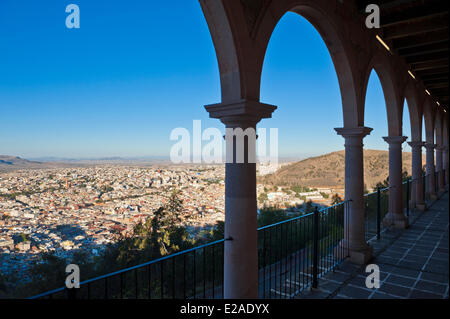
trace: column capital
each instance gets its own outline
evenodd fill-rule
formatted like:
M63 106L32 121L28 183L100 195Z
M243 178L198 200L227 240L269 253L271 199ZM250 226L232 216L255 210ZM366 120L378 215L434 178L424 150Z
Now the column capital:
M405 136L386 136L388 137L383 137L383 138L389 145L394 144L398 144L400 145L407 140L407 137Z
M373 129L368 127L359 127L347 128L343 127L345 128L334 128L337 133L337 134L342 136L345 138L357 137L362 138L370 134Z
M424 146L425 146L425 142L419 141L411 141L413 142L408 142L409 145L413 148L420 148Z
M429 143L425 143L425 147L427 150L428 151L432 151L436 148L437 144Z
M222 103L207 105L204 107L209 114L210 118L215 118L219 119L228 127L248 127L255 126L262 118L271 118L272 114L277 108L276 106L262 103L258 101L250 100L243 100L227 103Z
M442 145L438 145L435 147L436 151L444 151L445 149L446 148Z

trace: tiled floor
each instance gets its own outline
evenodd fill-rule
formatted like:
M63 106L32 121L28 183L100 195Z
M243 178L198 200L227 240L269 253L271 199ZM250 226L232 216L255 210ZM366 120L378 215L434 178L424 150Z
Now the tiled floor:
M368 289L365 284L368 273L365 272L365 266L358 266L345 262L339 268L320 279L318 290L305 292L297 298L355 298L362 299L423 298L449 298L449 255L448 244L449 218L448 193L446 193L425 212L413 212L410 217L411 225L407 230L388 230L382 234L382 240L373 240L370 244L374 247L375 257L370 263L380 266L380 288Z

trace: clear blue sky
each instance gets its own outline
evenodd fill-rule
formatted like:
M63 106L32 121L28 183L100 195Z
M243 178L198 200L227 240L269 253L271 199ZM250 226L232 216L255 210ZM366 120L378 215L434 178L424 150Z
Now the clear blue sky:
M219 72L212 41L198 1L194 0L154 1L132 0L125 1L93 0L0 0L0 154L16 155L28 158L46 156L70 157L135 156L168 156L172 143L169 139L170 131L177 127L192 128L192 120L201 119L204 127L216 127L223 130L223 126L218 120L210 119L202 105L220 102ZM263 71L261 101L279 106L272 119L262 121L260 127L277 127L279 131L279 155L304 157L343 149L344 140L335 133L333 128L342 126L341 102L337 79L329 54L317 31L303 18L294 14L287 14L275 30L268 49ZM374 132L365 141L366 148L387 149L387 145L380 137L387 135L386 115L381 86L375 74L371 76L367 96L366 125L374 128ZM65 6L71 3L79 4L81 14L81 28L69 30L65 26ZM404 130L409 136L409 124Z

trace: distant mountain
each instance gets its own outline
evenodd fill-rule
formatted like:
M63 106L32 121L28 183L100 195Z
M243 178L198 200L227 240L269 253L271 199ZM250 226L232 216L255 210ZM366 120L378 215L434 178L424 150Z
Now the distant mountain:
M69 167L74 165L69 163L45 162L37 161L24 159L20 157L14 156L4 155L0 155L0 172L7 172L16 170L29 169L44 169L48 168Z
M88 167L98 165L140 165L138 166L165 165L170 164L169 159L161 156L154 156L130 158L115 157L93 158L76 159L52 157L45 157L29 159L24 159L19 157L4 155L0 155L0 172L6 172L23 169L38 169L59 168Z
M169 157L159 156L133 157L123 157L116 156L112 157L87 158L70 158L50 157L46 157L30 158L34 161L45 162L53 162L76 163L86 163L91 164L100 163L98 164L105 163L123 163L138 162L136 163L143 162L160 162L169 161Z
M345 178L345 150L335 152L316 157L309 158L301 161L284 166L273 173L259 178L259 182L267 184L288 186L297 185L312 187L325 187L344 188ZM367 188L373 188L377 183L385 180L389 173L389 155L388 151L371 150L364 150L364 175L365 183ZM410 176L411 172L411 153L404 152L403 155L403 171L407 171ZM425 156L423 159L423 165L425 165Z
M0 155L0 165L20 166L39 165L43 163L32 161L31 161L17 157L4 155Z

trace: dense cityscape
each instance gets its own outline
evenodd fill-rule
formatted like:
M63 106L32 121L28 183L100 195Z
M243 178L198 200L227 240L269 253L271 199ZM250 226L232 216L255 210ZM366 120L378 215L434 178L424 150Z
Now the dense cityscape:
M142 167L115 165L102 165L93 167L22 170L0 174L0 265L2 274L19 273L25 274L27 269L35 262L40 254L51 252L59 257L68 258L76 251L82 250L92 255L97 255L106 244L114 242L118 235L127 236L135 224L152 216L153 212L164 204L170 191L174 189L179 190L183 205L181 223L188 228L190 234L194 236L200 230L213 227L217 222L224 220L224 167L217 165ZM258 185L258 207L275 207L301 213L303 204L308 200L328 205L332 189L308 189L304 192L262 185ZM274 171L274 167L259 165L259 174L264 175Z

